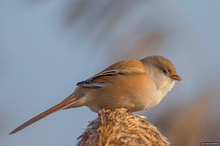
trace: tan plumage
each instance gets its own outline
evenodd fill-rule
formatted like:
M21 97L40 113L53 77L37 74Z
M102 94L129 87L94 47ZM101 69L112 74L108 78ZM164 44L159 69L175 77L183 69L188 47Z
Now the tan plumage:
M181 80L181 78L176 74L176 70L172 62L164 57L160 56L151 56L145 58L141 60L134 60L122 61L114 64L107 68L101 72L84 81L78 83L77 86L78 86L72 94L63 101L57 105L40 114L28 121L23 124L11 132L10 134L13 134L21 130L35 122L61 109L75 108L81 106L87 106L91 109L96 112L103 108L109 109L112 108L118 108L122 107L127 109L130 111L137 111L153 107L160 102L165 95L170 91L174 84L174 80Z

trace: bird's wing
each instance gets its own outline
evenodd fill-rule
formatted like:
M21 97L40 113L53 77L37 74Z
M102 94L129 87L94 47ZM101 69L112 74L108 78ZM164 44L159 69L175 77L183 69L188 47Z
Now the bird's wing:
M77 86L90 88L102 88L104 85L106 81L110 80L114 77L119 75L123 75L123 73L118 71L119 70L106 70L108 71L104 71L86 80L82 81L78 83L77 82Z
M124 77L127 75L135 74L139 73L143 73L145 72L144 67L141 61L137 60L129 60L127 61L122 61L114 64L110 66L101 72L84 81L77 83L77 86L81 87L92 88L100 88L104 87L105 83L112 80L113 78L120 77Z

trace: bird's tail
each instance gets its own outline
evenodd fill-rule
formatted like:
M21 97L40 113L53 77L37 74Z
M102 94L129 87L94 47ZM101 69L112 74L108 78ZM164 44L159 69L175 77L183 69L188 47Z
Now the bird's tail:
M14 134L19 131L36 122L40 120L45 117L46 117L51 114L59 110L69 106L69 105L74 104L74 101L75 103L78 99L79 98L71 97L73 98L69 98L63 101L49 109L34 117L21 125L15 129L10 133L11 134L9 135Z

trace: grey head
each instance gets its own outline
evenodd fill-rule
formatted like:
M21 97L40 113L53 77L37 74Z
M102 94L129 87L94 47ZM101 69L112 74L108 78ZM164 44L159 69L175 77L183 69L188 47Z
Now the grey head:
M170 91L174 85L174 84L176 80L179 81L181 80L181 77L177 74L176 69L173 63L168 59L162 56L150 56L141 60L143 63L145 67L147 73L150 77L155 83L158 89L164 90L164 92L166 91Z

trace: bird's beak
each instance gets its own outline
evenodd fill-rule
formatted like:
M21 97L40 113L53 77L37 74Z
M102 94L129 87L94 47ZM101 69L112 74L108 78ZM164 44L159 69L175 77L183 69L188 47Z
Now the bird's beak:
M180 76L176 74L172 75L171 74L171 79L181 81L182 80Z

